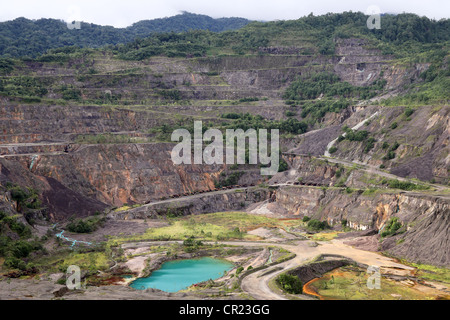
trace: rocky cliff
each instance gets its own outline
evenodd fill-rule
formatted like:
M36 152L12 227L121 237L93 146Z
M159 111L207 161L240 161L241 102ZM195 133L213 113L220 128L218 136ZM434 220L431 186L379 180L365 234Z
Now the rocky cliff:
M246 188L235 190L214 192L206 195L199 195L178 199L176 201L170 200L156 202L128 210L120 211L122 210L109 212L110 217L121 220L139 219L154 218L167 215L180 216L192 215L225 211L237 211L241 210L250 204L263 201L269 198L271 193L268 189L260 188Z
M321 220L326 220L331 225L339 225L344 219L350 228L358 230L365 230L374 229L381 232L392 217L397 217L402 225L401 233L385 239L381 244L381 250L386 251L398 257L405 258L411 261L447 266L450 264L450 253L448 249L450 241L450 231L448 227L450 216L450 203L448 199L443 197L422 195L410 192L384 193L380 191L372 194L368 194L361 191L355 191L349 194L345 189L308 187L302 186L292 186L288 187L281 187L276 193L275 203L283 208L291 215L302 217L306 216Z

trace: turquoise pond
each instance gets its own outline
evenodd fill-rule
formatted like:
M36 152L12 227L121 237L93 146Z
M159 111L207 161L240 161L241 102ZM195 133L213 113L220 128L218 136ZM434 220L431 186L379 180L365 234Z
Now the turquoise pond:
M213 280L217 279L223 276L225 271L231 270L234 266L233 264L224 260L216 259L207 257L206 258L172 261L162 264L161 269L154 271L149 277L136 279L130 285L133 289L144 290L150 288L158 289L167 292L176 292L185 289L194 284L212 279Z

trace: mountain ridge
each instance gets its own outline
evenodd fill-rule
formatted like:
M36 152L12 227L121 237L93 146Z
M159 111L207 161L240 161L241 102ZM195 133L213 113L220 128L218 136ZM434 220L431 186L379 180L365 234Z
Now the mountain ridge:
M45 18L33 20L22 17L0 23L0 56L13 57L35 57L44 53L48 50L66 46L74 46L95 48L104 46L130 42L137 38L149 37L152 33L167 32L185 32L191 30L208 30L214 32L220 32L239 29L252 21L242 18L221 18L215 19L205 15L184 12L181 14L170 17L139 21L125 28L116 28L112 26L105 26L92 23L80 22L80 29L70 29L65 21L57 19Z

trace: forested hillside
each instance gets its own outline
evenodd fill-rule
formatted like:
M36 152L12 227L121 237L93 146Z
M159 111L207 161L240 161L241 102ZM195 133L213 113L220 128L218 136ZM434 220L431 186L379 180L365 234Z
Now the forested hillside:
M226 18L214 19L208 16L184 12L181 14L167 18L140 21L126 28L115 28L111 26L103 26L82 22L79 29L69 29L66 22L54 19L47 19L31 20L24 18L18 18L14 20L0 23L0 56L13 57L35 57L51 49L68 46L88 47L92 48L128 42L140 37L146 37L155 32L182 32L192 30L209 30L213 32L219 32L241 28L251 21L241 18Z

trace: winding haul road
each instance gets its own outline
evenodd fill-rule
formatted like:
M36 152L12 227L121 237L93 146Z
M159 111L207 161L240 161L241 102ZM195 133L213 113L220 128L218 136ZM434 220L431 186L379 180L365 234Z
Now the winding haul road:
M340 255L351 259L359 263L371 266L376 266L380 267L401 269L407 272L412 272L414 268L397 263L392 259L381 255L377 253L360 250L343 244L342 240L332 240L334 241L322 243L315 247L313 246L311 241L298 241L295 245L275 243L266 244L250 242L233 243L248 246L277 246L296 254L295 258L266 269L252 273L243 279L241 285L242 290L257 300L283 300L287 298L274 292L269 287L268 282L281 273L285 272L290 269L301 266L310 260L321 254L327 254ZM262 275L274 268L281 269L265 275ZM226 242L223 244L234 244Z

